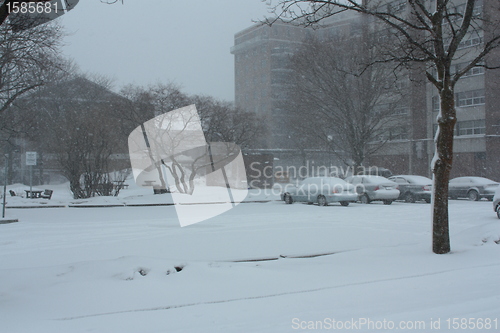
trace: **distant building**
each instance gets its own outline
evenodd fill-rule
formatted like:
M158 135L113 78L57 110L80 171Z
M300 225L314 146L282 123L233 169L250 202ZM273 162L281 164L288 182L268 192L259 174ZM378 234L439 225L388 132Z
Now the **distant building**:
M343 13L329 17L322 28L315 30L293 26L280 22L271 27L264 25L255 25L237 33L231 53L235 55L235 102L238 107L268 116L267 122L271 129L270 134L262 148L275 149L294 149L286 143L286 138L289 133L280 120L287 115L282 102L286 98L285 87L290 78L291 69L287 68L287 60L301 46L304 39L314 35L320 38L328 38L337 34L355 35L359 33L363 22L357 14ZM488 70L479 66L474 68L457 83L456 92L457 122L454 145L455 152L452 177L469 175L482 176L500 181L500 115L499 104L500 72L496 70ZM424 68L417 65L408 74L413 79L407 81L410 97L401 105L398 116L406 117L405 125L394 129L385 146L367 161L365 165L375 165L390 169L396 174L408 173L431 176L430 164L434 154L434 136L437 126L436 120L439 109L439 97L435 88L426 81ZM460 48L461 58L454 65L457 70L465 62L473 58L477 53L474 47L483 43L485 37L481 35L465 37ZM489 6L494 6L493 2L478 1L476 12L492 15L500 15L500 13ZM489 59L500 59L500 49L489 54ZM397 10L404 11L405 7L402 1ZM456 0L457 7L466 1ZM488 31L486 25L483 30Z
M231 48L231 52L235 57L235 102L236 106L245 110L254 112L261 116L265 116L270 135L262 140L262 148L273 147L280 147L285 144L287 132L280 124L282 117L286 116L282 106L283 100L287 98L285 86L290 79L291 70L288 65L289 57L302 45L302 41L311 33L310 29L306 29L279 22L270 26L263 24L256 24L235 34L235 45Z

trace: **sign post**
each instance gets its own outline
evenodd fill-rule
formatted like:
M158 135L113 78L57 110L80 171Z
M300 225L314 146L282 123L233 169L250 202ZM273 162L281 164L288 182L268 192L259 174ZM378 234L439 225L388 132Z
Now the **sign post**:
M5 172L4 170L5 175L4 179L3 198L2 217L2 219L5 218L6 199L6 190L8 178L7 174L8 172L8 163L7 154L5 154Z
M30 167L29 169L30 171L30 193L29 197L32 198L33 198L32 187L32 170L33 166L37 164L37 153L35 152L26 152L26 165Z

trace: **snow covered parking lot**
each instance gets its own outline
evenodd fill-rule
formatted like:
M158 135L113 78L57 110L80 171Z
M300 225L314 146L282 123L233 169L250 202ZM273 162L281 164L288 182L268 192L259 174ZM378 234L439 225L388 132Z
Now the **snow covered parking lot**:
M389 207L381 204L320 207L279 202L239 204L236 208L210 220L180 229L173 206L150 207L7 209L8 215L19 217L20 223L0 225L0 321L3 332L291 332L317 329L332 330L334 320L337 325L358 324L348 331L361 332L390 332L389 322L400 328L406 322L406 331L428 331L453 332L453 318L468 319L466 332L479 323L477 319L489 320L490 326L479 331L500 332L500 293L498 280L500 267L500 224L489 203L488 202L450 201L452 254L436 255L431 252L430 204L395 203Z

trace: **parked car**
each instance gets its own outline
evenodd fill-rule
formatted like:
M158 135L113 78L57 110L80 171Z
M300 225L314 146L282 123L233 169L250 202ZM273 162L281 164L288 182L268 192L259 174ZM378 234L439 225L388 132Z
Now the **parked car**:
M365 169L363 175L368 175L381 176L387 178L393 176L392 172L388 169L382 167L370 166Z
M288 186L285 191L281 194L281 198L285 203L290 204L294 202L306 202L310 204L317 202L319 206L325 206L334 202L338 202L343 206L348 206L350 202L356 202L358 198L353 186L347 183L342 179L334 177L309 177L304 180L299 187L292 186Z
M500 186L498 187L497 187L493 200L493 208L496 213L498 218L500 219Z
M359 175L355 176L346 177L346 181L354 186L359 196L359 200L361 203L368 204L373 201L383 201L384 204L389 205L395 200L399 198L400 192L398 188L398 184L381 176L363 175Z
M449 197L453 199L462 198L467 198L472 201L477 201L483 198L485 198L491 201L494 197L495 191L499 184L499 183L489 179L481 177L458 177L450 180L449 185Z
M420 200L425 200L425 202L430 203L431 202L432 186L432 179L425 177L421 176L409 175L398 175L389 178L389 180L396 182L398 184L400 193L398 200L403 200L409 203L413 203Z

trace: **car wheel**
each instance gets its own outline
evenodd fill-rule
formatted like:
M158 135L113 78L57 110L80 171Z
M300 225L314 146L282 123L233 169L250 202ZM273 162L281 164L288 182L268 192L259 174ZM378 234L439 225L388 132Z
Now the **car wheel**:
M369 204L371 201L367 194L364 194L360 196L360 202L363 204Z
M391 205L393 201L394 200L383 200L383 204L386 205Z
M425 201L427 203L431 203L431 199L430 198L426 198Z
M317 197L317 201L319 206L327 206L328 204L326 198L322 195L321 195Z
M500 220L500 205L498 205L496 210L497 216Z
M479 199L479 195L477 191L473 190L472 190L468 192L467 195L468 200L473 201L478 201Z
M415 203L415 199L414 195L410 192L407 192L404 197L404 201L407 203Z
M345 201L341 201L340 203L341 205L346 207L347 206L349 205L349 202Z
M291 195L287 194L285 194L284 199L285 203L287 204L291 204L293 203L293 199Z

